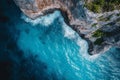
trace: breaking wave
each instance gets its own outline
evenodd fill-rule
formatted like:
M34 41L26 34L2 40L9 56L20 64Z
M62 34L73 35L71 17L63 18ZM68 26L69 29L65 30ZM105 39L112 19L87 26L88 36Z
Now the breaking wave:
M89 55L87 51L88 49L88 45L86 41L84 40L73 30L64 22L64 20L59 11L56 11L52 14L51 14L35 19L37 20L32 20L26 17L22 18L23 19L27 22L30 22L36 29L36 25L40 29L38 30L32 31L33 27L31 30L32 32L31 34L33 35L27 35L25 34L21 36L20 37L18 41L19 45L23 50L28 49L34 53L38 53L39 56L40 54L40 59L48 65L50 69L50 71L48 69L49 74L51 71L51 70L55 70L56 73L60 80L62 79L58 76L60 75L64 75L66 80L96 80L94 79L101 80L108 80L108 79L112 80L114 75L112 73L112 75L108 73L108 70L111 72L115 72L116 70L115 71L107 67L110 66L113 67L111 62L108 60L109 54L115 54L113 53L99 54L91 56ZM37 39L37 35L42 37L40 39L40 40ZM21 39L24 41L27 40L27 43L22 42ZM110 64L106 66L106 62ZM29 44L32 46L25 46ZM41 33L38 35L38 33L39 32ZM44 43L41 42L44 41ZM43 27L46 26L48 27ZM116 67L118 68L117 65ZM29 26L28 28L30 28ZM112 58L111 56L110 58ZM109 69L105 69L107 68ZM117 77L116 79L118 79ZM25 38L26 37L28 38ZM105 58L107 59L104 59ZM42 35L41 34L42 33Z
M1 8L0 9L4 9L2 13L0 14L4 14L4 17L1 17L0 22L0 75L1 73L0 78L2 80L120 80L120 49L114 48L112 48L107 52L103 54L91 56L87 53L88 47L88 46L87 42L83 39L73 30L64 22L64 19L59 11L55 11L54 13L43 16L33 20L30 19L24 15L20 16L20 11L17 7L12 0L0 0Z

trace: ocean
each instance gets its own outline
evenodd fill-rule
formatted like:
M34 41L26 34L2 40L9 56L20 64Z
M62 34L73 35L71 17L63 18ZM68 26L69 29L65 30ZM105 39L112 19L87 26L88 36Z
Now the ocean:
M60 11L57 10L52 13L46 15L38 18L34 20L32 20L23 14L15 4L12 0L1 0L0 3L0 34L0 80L120 80L120 49L114 47L105 53L93 55L89 55L88 50L89 47L87 42L83 39L72 29L64 22L64 19L60 12Z

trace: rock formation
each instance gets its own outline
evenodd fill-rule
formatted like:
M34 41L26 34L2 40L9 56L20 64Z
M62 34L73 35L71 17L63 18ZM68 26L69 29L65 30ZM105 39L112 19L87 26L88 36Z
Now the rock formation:
M91 19L95 18L94 19L98 20L99 17L93 16L95 17L90 17L88 13L87 15L86 12L83 3L84 5L84 1L80 0L14 0L17 5L18 5L25 15L26 15L32 19L36 19L39 16L46 15L44 14L50 13L57 9L61 11L62 14L65 19L66 23L71 26L74 30L78 32L78 34L84 38L84 39L88 41L89 47L90 45L89 51L91 54L102 53L110 48L110 47L115 46L119 47L120 49L120 27L119 25L120 23L115 23L115 21L114 20L115 25L110 25L112 26L111 27L114 26L115 29L112 29L109 33L114 36L106 36L106 35L98 37L97 38L92 36L96 30L97 32L98 28L100 30L102 30L102 32L107 33L109 31L110 27L107 28L103 27L106 26L102 24L105 23L100 21L95 22L97 23L88 21L88 18ZM101 40L101 44L95 44L95 42L100 42ZM93 27L93 24L90 23L94 23L94 26L99 25L98 27ZM98 40L100 41L95 41ZM92 15L94 15L93 13ZM109 23L111 23L110 21ZM112 40L114 41L111 41Z
M15 2L26 15L33 19L34 19L39 16L43 15L47 12L45 11L49 12L48 11L50 12L50 10L59 9L64 12L67 12L65 13L69 16L67 16L69 19L71 24L75 24L76 22L77 21L83 19L85 17L84 8L83 10L83 5L80 5L83 3L79 0L14 0Z

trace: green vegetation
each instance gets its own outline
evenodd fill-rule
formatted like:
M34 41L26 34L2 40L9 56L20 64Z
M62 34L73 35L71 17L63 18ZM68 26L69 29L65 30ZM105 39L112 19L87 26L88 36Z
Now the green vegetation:
M104 32L100 30L98 30L94 32L92 36L93 37L100 38L104 36L107 36L108 37L112 35L108 32Z
M90 3L86 3L85 6L86 7L90 10L94 12L98 12L97 13L101 12L101 7L98 5L92 2Z
M110 15L107 17L102 17L104 16L99 17L99 21L109 21L113 15L112 13L111 15Z
M99 5L95 4L93 6L92 4L92 9L90 9L94 12L98 12L97 13L101 12L101 9Z
M104 12L107 11L111 11L116 9L120 9L120 0L90 0L92 1L88 0L85 0L85 6L90 10L96 13Z
M99 21L109 21L109 18L99 18Z
M95 24L92 24L92 27L96 27L97 23L93 23Z
M117 16L120 16L120 13L118 13Z
M104 40L102 39L104 38L99 38L93 43L96 45L101 45Z
M98 30L94 32L92 36L93 37L101 37L105 35L105 33L103 31L99 30Z
M98 30L94 32L92 36L92 37L96 37L97 38L95 42L93 43L96 45L100 45L104 42L103 38L104 36L109 37L112 35L110 32L104 32L100 30Z
M93 43L96 45L100 45L104 42L103 37L107 36L105 37L111 37L112 35L112 33L110 32L104 32L100 30L98 30L94 32L92 36L92 37L96 37L97 38L95 42Z

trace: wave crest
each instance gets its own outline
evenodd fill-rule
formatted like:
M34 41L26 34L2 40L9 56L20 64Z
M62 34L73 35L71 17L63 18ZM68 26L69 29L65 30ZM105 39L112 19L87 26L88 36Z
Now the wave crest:
M60 12L58 11L56 11L52 14L48 14L44 16L39 17L33 20L34 19L31 19L25 15L23 13L21 17L24 21L25 21L30 23L35 26L35 25L39 25L48 26L53 23L54 20L60 16Z

